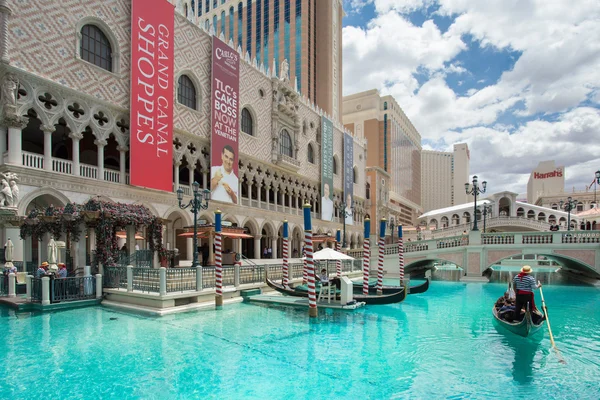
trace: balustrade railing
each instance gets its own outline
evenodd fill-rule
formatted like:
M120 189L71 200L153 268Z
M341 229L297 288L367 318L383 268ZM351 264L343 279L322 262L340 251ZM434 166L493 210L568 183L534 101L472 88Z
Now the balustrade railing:
M551 234L526 234L524 233L522 237L522 244L552 244L553 242L553 235Z
M585 232L571 233L566 233L562 235L561 243L575 243L579 244L594 243L600 243L600 232L596 231L583 231Z
M240 284L249 284L258 282L262 282L264 279L264 270L263 266L252 265L250 266L240 266Z
M147 268L133 268L133 277L132 288L139 291L151 293L160 293L160 282L159 269Z
M185 291L196 290L196 268L177 268L173 269L166 269L166 289L168 293L175 292L181 292Z
M80 300L93 299L96 295L95 291L96 279L93 275L86 277L77 277L57 279L51 279L51 303L74 301Z
M57 158L53 158L52 161L52 171L54 172L71 175L73 171L73 165L72 161Z
M22 158L23 166L31 168L40 169L44 169L44 156L39 154L26 152L22 152Z
M421 243L417 244L406 244L404 247L404 252L407 253L421 251L425 251L429 250L429 245L426 243Z
M80 164L80 176L85 178L96 179L98 178L98 167L85 164Z
M213 267L203 267L202 270L202 288L205 289L210 288L214 288L215 286L215 268Z
M446 248L450 248L463 246L467 246L469 243L469 237L465 235L464 236L448 237L450 238L438 239L436 242L436 248L441 249Z
M104 267L103 284L103 288L127 288L127 267Z
M233 266L223 266L223 287L230 286L235 286L235 267Z
M120 171L110 170L112 169L105 169L104 172L104 180L109 182L118 183L120 182Z
M495 244L514 244L514 234L505 234L501 233L499 234L496 233L492 234L482 234L482 244L486 245Z
M0 278L0 296L7 296L8 294L8 275L1 275Z
M42 299L42 279L40 278L32 278L31 299L32 302L40 303Z

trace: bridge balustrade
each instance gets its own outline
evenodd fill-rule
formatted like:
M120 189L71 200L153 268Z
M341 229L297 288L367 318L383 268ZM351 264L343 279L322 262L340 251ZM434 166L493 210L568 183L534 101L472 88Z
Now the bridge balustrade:
M486 245L495 244L514 244L515 239L513 234L482 234L482 244Z
M524 233L522 237L522 244L552 244L553 242L553 237L552 233L548 234L541 233L529 234Z
M596 231L585 231L587 232L570 233L566 233L562 235L561 242L564 243L574 243L578 244L585 243L600 243L600 232Z
M451 248L456 247L465 246L469 244L469 240L468 236L455 236L457 237L452 237L441 239L436 240L436 248L440 249L447 248Z

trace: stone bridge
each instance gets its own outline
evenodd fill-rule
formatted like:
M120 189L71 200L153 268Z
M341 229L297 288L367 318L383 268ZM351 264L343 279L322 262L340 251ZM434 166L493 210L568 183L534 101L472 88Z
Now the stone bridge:
M533 254L542 255L561 264L562 268L594 279L600 279L600 231L552 232L510 232L481 234L481 231L472 231L465 235L404 243L405 272L432 268L434 262L449 262L461 267L466 273L467 280L481 278L485 270L502 260L516 255ZM398 270L397 244L385 246L384 268L388 273ZM371 269L377 269L377 246L371 248ZM362 257L362 251L353 250L351 255L357 258Z

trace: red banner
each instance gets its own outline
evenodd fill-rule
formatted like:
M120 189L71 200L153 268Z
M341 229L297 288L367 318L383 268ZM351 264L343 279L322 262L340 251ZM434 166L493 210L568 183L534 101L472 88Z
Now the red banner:
M239 54L213 35L212 66L212 102L211 107L212 111L211 158L211 200L214 200L237 204L239 196L238 164L239 156L238 136L239 132L238 126L239 104Z
M173 177L172 143L173 139L174 58L174 7L166 0L132 0L131 67L130 142L130 184L159 190L172 191Z

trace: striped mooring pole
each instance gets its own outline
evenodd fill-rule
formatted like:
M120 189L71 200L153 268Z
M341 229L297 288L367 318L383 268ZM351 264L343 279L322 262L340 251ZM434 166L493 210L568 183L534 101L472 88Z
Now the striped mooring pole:
M222 261L222 224L221 220L222 214L220 210L216 210L215 213L215 281L215 303L216 309L221 309L223 305L223 295L222 278L223 274Z
M398 250L399 264L399 268L400 286L404 286L404 259L403 252L404 254L403 243L403 232L402 227L400 224L398 227Z
M314 318L318 316L318 312L316 298L316 291L315 276L313 256L313 251L312 230L310 210L312 205L306 203L303 207L304 217L305 241L306 260L307 272L308 297L309 299L309 317Z
M289 282L289 234L288 221L284 219L283 228L283 286L288 286Z
M369 288L369 281L370 259L370 219L366 218L364 222L364 231L363 254L363 294L368 296Z
M336 233L336 251L340 252L341 250L341 233L339 229L338 229ZM342 274L342 261L340 260L336 260L336 274L338 278L341 278Z
M385 251L385 246L386 224L386 219L382 218L380 222L380 227L378 247L378 263L377 286L377 294L380 295L382 294L383 284L383 270Z

